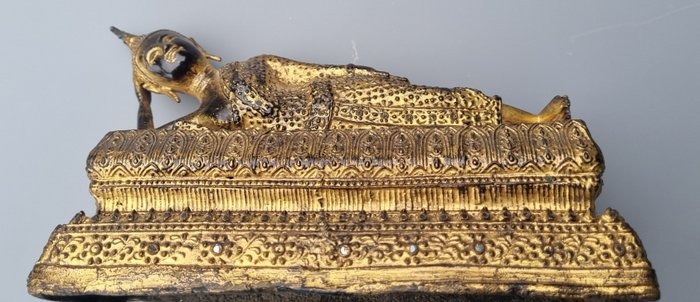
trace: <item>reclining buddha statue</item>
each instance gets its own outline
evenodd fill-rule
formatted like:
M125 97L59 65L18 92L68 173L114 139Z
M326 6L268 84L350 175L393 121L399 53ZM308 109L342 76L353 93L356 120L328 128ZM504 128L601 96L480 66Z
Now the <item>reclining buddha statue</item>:
M57 227L30 275L28 285L30 293L43 298L118 301L394 301L399 299L496 301L501 300L657 300L659 293L656 277L637 235L614 209L596 215L595 200L602 186L603 157L583 121L570 119L569 98L557 95L539 114L530 114L472 88L445 88L414 85L404 78L363 66L308 64L267 54L216 68L208 60L221 61L192 39L170 30L161 30L142 36L111 29L131 49L134 83L139 104L137 130L110 131L91 152L86 163L91 192L98 204L93 217L81 211L67 224ZM190 95L201 101L197 111L155 129L151 107L151 93L161 93L179 102L178 93Z
M201 103L199 110L167 126L172 127L179 123L189 123L212 129L271 129L275 130L365 128L385 126L454 126L514 123L548 122L567 119L569 111L568 100L564 97L556 97L538 116L503 104L498 97L492 98L475 89L463 88L450 89L412 85L407 79L362 66L348 65L321 65L304 63L269 55L258 56L243 62L230 63L220 70L209 64L208 59L220 60L220 58L209 54L193 40L169 30L160 30L145 36L134 36L114 28L114 32L129 46L133 53L134 83L140 103L139 128L153 128L149 96L151 92L164 94L179 102L178 93L187 93L197 98Z

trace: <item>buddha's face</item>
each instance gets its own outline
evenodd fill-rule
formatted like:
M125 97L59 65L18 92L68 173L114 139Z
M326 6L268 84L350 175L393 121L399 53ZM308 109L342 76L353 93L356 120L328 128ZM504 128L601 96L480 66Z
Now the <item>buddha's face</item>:
M211 92L214 88L208 88L211 79L217 78L198 75L208 75L207 71L216 71L208 60L221 61L219 57L209 54L192 39L170 30L159 30L146 35L137 36L123 31L115 27L109 29L128 46L132 53L133 79L136 93L140 103L138 129L153 128L153 123L151 109L151 93L163 94L179 103L180 99L177 93L183 93L191 95L202 101L204 96Z
M138 48L134 58L134 62L144 76L154 83L160 85L166 85L174 88L185 89L190 83L195 74L209 64L206 56L203 50L193 40L173 31L165 30L160 30L149 34L143 38Z

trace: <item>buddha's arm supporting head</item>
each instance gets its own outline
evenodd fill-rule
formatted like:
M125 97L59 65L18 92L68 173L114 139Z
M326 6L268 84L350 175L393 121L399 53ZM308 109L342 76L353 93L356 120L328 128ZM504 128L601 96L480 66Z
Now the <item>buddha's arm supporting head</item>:
M191 95L203 102L206 92L204 88L211 79L206 71L215 69L208 60L221 61L219 57L209 54L193 39L173 31L167 30L159 30L146 35L132 35L111 26L111 31L121 39L131 50L134 82L140 104L138 125L139 129L146 128L152 128L153 124L150 106L150 92L166 95L178 103L180 99L176 93L183 93Z

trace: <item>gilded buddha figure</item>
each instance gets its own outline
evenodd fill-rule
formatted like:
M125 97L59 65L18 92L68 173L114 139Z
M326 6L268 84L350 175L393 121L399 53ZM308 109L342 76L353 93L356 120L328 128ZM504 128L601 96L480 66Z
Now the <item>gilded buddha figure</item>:
M134 83L140 103L138 128L153 128L150 106L150 92L163 94L178 102L177 92L195 96L202 103L198 110L165 126L175 127L184 123L197 125L212 129L229 129L244 128L285 130L308 129L312 130L346 128L392 126L455 126L512 123L552 122L567 119L569 115L569 100L565 97L557 96L538 114L532 114L502 103L499 97L490 97L475 89L427 87L412 84L405 78L396 76L367 67L352 65L322 65L305 63L270 55L257 56L245 61L229 63L219 70L210 64L209 60L221 61L220 57L209 54L194 40L171 30L161 30L142 36L131 35L113 27L112 31L130 48L133 54Z
M603 157L583 121L570 119L568 98L557 96L538 114L527 113L471 88L441 88L412 85L407 79L366 67L350 65L316 65L265 55L215 68L208 61L221 59L206 52L195 40L166 29L139 37L111 28L131 48L134 84L139 102L138 129L108 132L88 156L87 172L97 208L91 218L82 211L55 229L28 280L29 293L42 298L87 301L380 301L416 300L427 301L552 301L649 301L660 297L656 277L639 238L616 210L608 209L597 215L594 203L602 187ZM178 102L178 93L192 95L202 103L195 112L155 129L150 106L152 93L163 94Z

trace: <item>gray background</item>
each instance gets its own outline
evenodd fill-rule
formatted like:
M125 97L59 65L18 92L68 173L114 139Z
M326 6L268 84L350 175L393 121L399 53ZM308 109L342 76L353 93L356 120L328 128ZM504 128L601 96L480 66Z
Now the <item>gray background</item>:
M206 49L230 62L266 53L317 63L358 63L407 77L414 83L449 87L466 86L502 96L505 102L536 112L556 94L568 94L572 100L573 117L585 120L606 158L605 186L597 208L615 207L637 231L658 274L663 301L694 301L700 297L700 243L698 194L700 186L698 151L700 126L697 88L700 84L700 1L673 1L542 1L534 2L362 1L274 2L140 1L58 1L3 3L0 7L0 99L3 116L0 120L0 197L2 215L0 219L0 285L5 301L35 301L26 294L25 279L55 225L67 222L78 210L95 211L84 169L86 156L107 131L135 127L137 105L131 82L130 57L126 47L107 30L111 24L134 33L146 33L164 27L195 37ZM194 110L197 102L187 98L180 105L158 95L153 101L157 124L169 121Z

